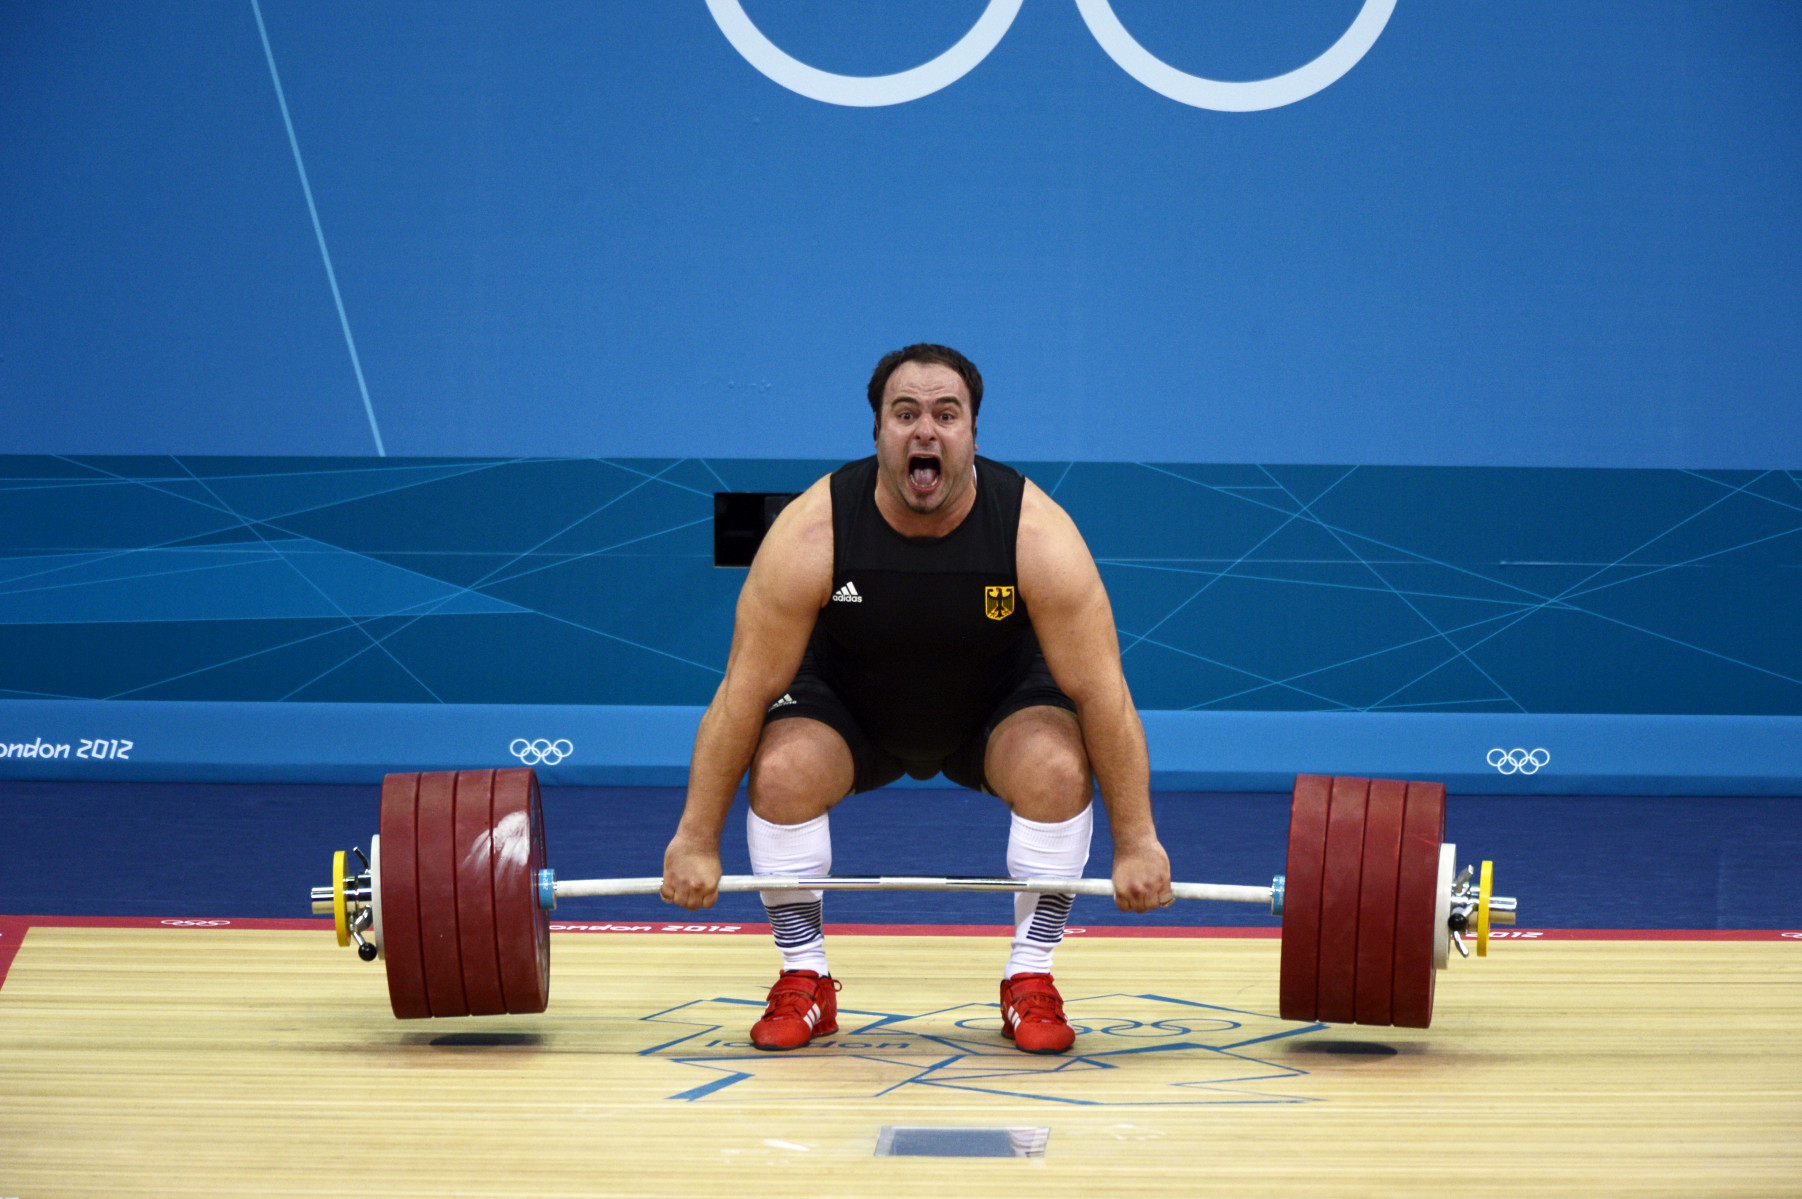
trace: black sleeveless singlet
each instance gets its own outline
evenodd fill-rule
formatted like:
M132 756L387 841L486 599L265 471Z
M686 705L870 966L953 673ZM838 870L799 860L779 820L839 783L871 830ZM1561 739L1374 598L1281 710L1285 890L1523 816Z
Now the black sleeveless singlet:
M975 505L955 530L940 538L907 538L890 526L875 506L877 460L872 457L843 466L830 477L834 541L833 596L820 613L808 650L814 667L880 748L906 762L942 760L980 731L995 708L1032 668L1039 648L1024 603L1020 601L1014 560L1025 478L1012 468L977 457Z

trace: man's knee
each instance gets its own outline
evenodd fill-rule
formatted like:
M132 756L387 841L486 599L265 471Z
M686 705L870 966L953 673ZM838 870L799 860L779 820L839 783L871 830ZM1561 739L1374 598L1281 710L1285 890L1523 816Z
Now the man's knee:
M805 718L791 718L770 723L764 729L750 769L750 800L753 810L764 819L776 824L793 824L812 819L829 810L852 789L854 772L850 753L842 737L824 723Z
M1028 819L1044 821L1069 820L1089 805L1092 793L1092 774L1075 715L1061 708L1039 706L1014 713L998 727L990 739L984 768L991 789L1006 801L1015 812Z

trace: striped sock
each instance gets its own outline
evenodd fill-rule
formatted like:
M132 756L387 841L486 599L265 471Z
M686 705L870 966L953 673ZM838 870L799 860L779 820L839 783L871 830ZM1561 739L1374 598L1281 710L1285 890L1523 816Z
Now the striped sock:
M831 841L827 814L795 825L776 825L751 812L747 818L747 837L752 868L755 874L815 877L829 874L831 865ZM782 890L760 892L782 962L783 970L811 970L825 976L828 972L823 933L822 892L809 890Z
M771 905L766 898L765 906L776 946L783 954L783 969L813 969L822 974L826 972L823 965L814 963L811 956L817 952L822 963L824 958L822 901L818 899L806 902ZM809 960L801 963L802 956Z
M1012 818L1006 859L1010 877L1080 877L1088 858L1093 824L1092 805L1068 821L1049 823L1032 821L1015 814ZM1016 932L1003 978L1025 973L1049 973L1054 949L1061 941L1074 897L1068 894L1025 892L1015 895Z

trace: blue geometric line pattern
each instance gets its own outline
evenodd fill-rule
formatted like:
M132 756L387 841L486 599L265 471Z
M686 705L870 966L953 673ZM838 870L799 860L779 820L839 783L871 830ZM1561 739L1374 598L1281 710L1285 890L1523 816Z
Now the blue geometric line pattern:
M927 1088L1083 1107L1315 1103L1319 1098L1265 1089L1262 1084L1303 1080L1308 1072L1241 1053L1246 1047L1324 1031L1325 1024L1289 1024L1269 1015L1152 994L1108 994L1073 998L1064 1005L1079 1038L1074 1053L1053 1057L1024 1055L1001 1038L997 1004L968 1004L911 1015L840 1008L841 1030L787 1055L755 1051L743 1030L762 1003L730 996L693 1001L641 1018L659 1041L637 1053L719 1075L666 1097L673 1101L698 1102L717 1097L729 1102L806 1101L808 1086L830 1088L833 1100L879 1099L906 1089ZM855 1061L855 1074L833 1067L822 1059ZM1173 1058L1183 1078L1170 1082ZM1145 1067L1156 1067L1159 1077L1145 1077Z
M1717 498L1699 511L1688 516L1602 567L1577 583L1568 586L1557 595L1544 599L1538 604L1527 607L1501 628L1488 634L1474 645L1479 646L1513 627L1528 617L1546 608L1555 606L1564 607L1571 610L1579 610L1568 604L1568 598L1574 595L1586 594L1583 590L1584 585L1618 567L1630 558L1683 527L1733 496L1746 490L1750 485L1765 477L1764 473L1760 474L1748 483L1723 496ZM1373 708L1383 706L1383 701L1379 701ZM1697 647L1687 646L1692 649Z
M501 463L479 462L472 464L418 464L382 473L400 475L403 480L375 490L355 489L335 496L330 502L335 503L384 494L443 478L492 469ZM83 565L158 551L196 541L195 534L186 531L181 535L164 542L115 550L95 555L72 554L76 564ZM367 467L344 469L290 472L280 477L285 481L299 475L312 477L315 482L342 483L342 476L366 476L374 473ZM97 482L70 481L60 487L105 486L107 481L118 478L106 471ZM36 571L28 571L15 575L14 579L24 579L68 568L63 565L52 565ZM28 490L59 487L56 483L26 482L1 490ZM304 507L271 513L264 519L301 516L314 509ZM214 486L244 482L244 477L214 477ZM96 529L82 533L86 536L105 536L104 530ZM58 560L54 552L47 552L44 560L55 564ZM222 525L213 532L225 533L229 527ZM23 563L34 563L39 559L22 559ZM183 548L202 549L201 545L190 545Z
M365 626L352 618L334 598L297 565L294 558L283 552L279 544L271 541L259 524L248 520L219 498L219 494L177 459L177 464L217 502L220 508L239 521L240 526L250 532L287 567L332 607L338 616L347 620L375 646L383 649L389 659L430 695L435 702L443 702L417 675L369 634Z
M260 5L257 0L250 1L282 119L317 242L378 457L387 456L350 326L301 152Z
M586 513L576 520L546 537L539 542L492 569L469 585L456 591L442 602L424 613L415 615L405 623L385 634L374 643L388 652L385 642L395 634L406 630L423 617L433 615L455 599L474 593L476 589L486 584L496 585L513 580L549 567L545 566L536 567L510 575L504 573L528 557L552 543L649 483L657 480L658 476L634 472L642 476L641 481ZM295 697L343 666L348 665L367 651L361 650L355 654L306 681L281 698L285 700ZM684 525L657 533L631 538L626 541L578 556L583 557L606 553L634 543L688 526ZM579 624L574 626L640 648L650 648ZM566 558L551 565L560 567L567 566L573 559ZM553 617L564 623L576 624L561 617ZM433 701L443 702L433 693ZM698 520L688 524L702 523Z
M784 460L74 458L0 457L0 694L35 697L482 703L705 704L719 683L743 572L711 567L711 494L718 490L799 491L835 464ZM1082 529L1109 588L1130 683L1141 708L1802 715L1802 484L1795 473L1059 462L1021 466L1051 486Z
M1734 562L1735 570L1706 576L1697 574L1681 581L1685 586L1665 589L1676 602L1668 604L1658 615L1661 621L1691 622L1689 604L1698 598L1719 610L1725 597L1742 613L1760 612L1759 621L1726 620L1710 632L1723 632L1746 641L1745 632L1755 630L1764 635L1756 638L1760 654L1732 654L1701 644L1702 637L1680 637L1639 620L1625 620L1621 614L1595 611L1594 606L1571 603L1572 598L1587 593L1580 584L1603 575L1611 568L1626 564L1635 554L1708 512L1714 505L1704 504L1680 513L1651 536L1631 542L1633 549L1596 562L1592 556L1544 552L1503 556L1486 569L1474 569L1469 565L1410 549L1341 522L1322 520L1312 521L1331 536L1341 550L1352 551L1338 556L1374 569L1377 560L1356 553L1348 543L1360 541L1435 568L1445 582L1465 582L1462 608L1509 598L1490 589L1497 585L1523 598L1513 604L1514 616L1476 642L1460 647L1467 650L1505 634L1522 620L1550 609L1581 614L1634 631L1638 636L1677 645L1755 673L1767 672L1789 684L1796 684L1795 653L1786 654L1791 669L1776 669L1757 660L1765 651L1776 650L1782 658L1786 646L1794 650L1796 619L1793 603L1786 607L1778 596L1794 596L1796 581L1792 573L1796 559L1795 525L1791 524L1758 538L1736 540L1724 537L1705 553L1692 554L1670 563L1634 563L1633 569L1606 583L1593 585L1589 590L1624 586L1637 580L1755 546L1784 539L1787 557L1773 562ZM1794 692L1787 686L1759 698L1773 702L1769 708L1746 702L1741 679L1734 682L1731 694L1724 694L1726 680L1717 675L1714 706L1670 695L1674 687L1680 689L1686 680L1683 673L1670 672L1658 681L1657 693L1631 697L1619 684L1620 677L1645 670L1642 662L1618 660L1624 647L1617 643L1608 647L1616 661L1593 663L1605 671L1614 668L1617 676L1601 675L1597 681L1630 702L1609 704L1570 695L1569 678L1554 680L1549 677L1554 665L1549 659L1533 664L1542 684L1556 682L1568 698L1551 697L1554 703L1520 704L1537 711L1710 711L1786 711L1795 703ZM1366 710L1377 708L1423 708L1456 704L1468 708L1502 708L1502 693L1468 686L1466 695L1429 698L1418 693L1406 696L1404 702L1390 702L1391 697L1424 682L1458 658L1426 660L1417 671L1398 675L1390 692L1362 700L1345 700L1342 706ZM1658 478L1663 472L1444 471L1374 472L1395 477L1409 475L1432 478L1442 484L1462 476L1469 480L1514 474L1525 484L1561 481L1546 476L1594 476L1594 482L1612 484L1611 490L1632 495L1645 489L1646 482L1660 483L1659 492L1670 492L1669 479ZM1331 659L1303 670L1271 676L1272 686L1292 686L1297 680L1315 677L1342 667L1384 656L1400 657L1396 652L1420 645L1419 639L1398 637L1363 654ZM1554 590L1532 590L1499 576L1528 563L1538 568L1588 567L1584 574ZM1250 692L1220 687L1204 700L1184 705L1192 707L1243 706ZM1211 486L1216 494L1229 495L1248 503L1261 504L1286 516L1293 511L1244 494L1246 487ZM1410 599L1444 599L1450 588L1425 589L1403 585L1396 589ZM1622 505L1612 502L1592 506L1594 517L1618 524ZM1732 492L1771 498L1753 491L1764 476L1747 476ZM1495 623L1494 617L1446 627L1445 632L1453 634ZM1589 664L1582 657L1563 653L1569 675ZM1581 522L1593 513L1578 509L1566 512L1578 532L1586 528ZM1547 524L1538 534L1553 543L1570 537ZM1312 554L1308 564L1317 570L1331 561L1332 554ZM1487 519L1482 509L1462 509L1461 513L1474 524ZM1116 609L1123 631L1132 627L1117 596ZM1149 565L1142 560L1120 559L1105 560L1116 565ZM1250 575L1235 563L1224 572L1246 577ZM1562 636L1553 648L1560 651L1575 648ZM1710 673L1694 671L1695 662L1680 663L1691 676ZM1333 586L1332 572L1321 572L1330 576L1308 581ZM1252 706L1294 706L1293 703L1254 702ZM1148 703L1135 683L1141 706L1162 706ZM1186 474L1159 468L1161 473L1187 478ZM1273 645L1279 635L1274 629L1268 643ZM1209 487L1205 480L1192 480L1199 486ZM1469 680L1470 685L1482 680L1480 674ZM1662 704L1658 707L1649 706L1646 700ZM1467 586L1481 581L1485 587ZM1736 517L1747 516L1743 509ZM1268 580L1270 574L1256 576ZM1326 707L1332 704L1308 705Z
M1525 711L1516 699L1507 693L1481 665L1472 660L1466 651L1452 642L1446 632L1438 626L1400 590L1384 576L1375 564L1360 557L1359 562L1437 636L1451 645L1457 657L1465 660L1510 703ZM1347 553L1356 556L1351 547L1341 535L1329 528L1328 532ZM1294 502L1297 498L1266 469L1261 467L1276 486L1281 487L1285 495ZM1390 696L1386 696L1369 708L1379 708ZM1397 689L1392 695L1406 689L1411 683Z
M1746 548L1759 542L1791 534L1797 530L1792 529L1747 543L1743 546L1714 551L1683 563L1676 563L1647 570L1629 580L1618 580L1585 590L1583 585L1622 564L1628 558L1664 538L1729 498L1746 490L1747 484L1705 506L1702 510L1685 518L1615 561L1599 569L1583 580L1566 588L1560 593L1537 605L1529 606L1500 630L1491 633L1475 644L1480 645L1512 627L1529 616L1545 608L1555 606L1619 624L1626 624L1608 616L1572 605L1568 601L1570 597L1587 594L1628 581L1635 581L1648 575L1741 548ZM1749 663L1742 662L1655 631L1625 625L1637 631L1682 646L1687 649L1781 678L1787 677ZM1756 482L1766 476L1762 474L1751 481Z
M1143 633L1137 635L1123 646L1123 653L1131 649L1139 641L1143 640L1208 590L1219 578L1230 574L1248 558L1286 528L1293 521L1307 515L1310 505L1301 505L1298 510L1290 515L1255 544L1246 550L1224 571L1210 580L1162 617ZM1321 493L1322 497L1355 471L1355 467L1348 471Z

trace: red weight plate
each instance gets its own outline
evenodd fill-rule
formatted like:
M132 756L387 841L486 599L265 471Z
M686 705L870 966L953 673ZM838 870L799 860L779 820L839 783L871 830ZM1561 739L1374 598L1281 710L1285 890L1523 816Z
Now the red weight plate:
M415 833L416 800L419 780L418 774L389 774L383 780L379 826L382 843L382 876L383 954L392 1009L397 1019L420 1018L431 1016L425 985L420 940L416 870Z
M455 788L455 836L458 931L464 993L471 1015L502 1014L506 1009L500 979L493 909L493 882L491 861L492 825L491 798L494 770L474 770L457 773Z
M495 771L493 797L493 866L494 916L502 987L508 1012L525 1014L543 1011L548 1003L550 952L548 913L538 904L536 873L547 866L546 845L538 782L530 767Z
M1333 779L1327 832L1321 905L1317 992L1317 1020L1333 1023L1352 1023L1355 1019L1358 924L1366 809L1369 779L1340 777Z
M1282 1019L1309 1021L1316 1019L1321 896L1332 779L1325 776L1298 775L1293 790L1290 828L1286 859L1280 959L1279 1009Z
M421 943L427 994L433 1016L460 1016L470 1014L464 990L458 927L457 879L457 849L455 837L455 771L427 772L420 776L416 824L417 874L420 911Z
M1436 927L1439 857L1444 828L1444 785L1415 782L1408 784L1397 886L1392 1011L1395 1026L1424 1028L1430 1026L1435 982L1434 945L1444 931Z
M1365 823L1357 944L1355 1023L1381 1026L1391 1024L1396 895L1407 784L1391 780L1373 780L1370 787Z

